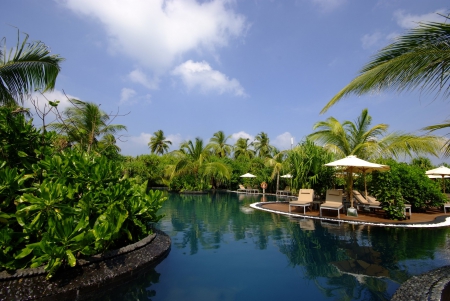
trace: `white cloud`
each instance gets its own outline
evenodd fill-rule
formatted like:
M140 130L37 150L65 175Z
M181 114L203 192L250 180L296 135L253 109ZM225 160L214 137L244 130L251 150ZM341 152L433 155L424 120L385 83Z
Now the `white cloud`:
M238 139L240 138L249 139L250 142L254 141L254 136L251 135L243 131L241 131L237 133L233 133L230 138L231 142L230 144L235 144Z
M233 1L223 0L202 1L190 0L131 0L127 1L117 0L104 0L100 1L84 0L62 0L69 9L81 15L88 16L100 21L108 34L110 47L113 52L122 53L134 59L157 74L161 74L172 67L173 62L187 52L194 50L206 50L214 52L216 48L226 46L230 39L243 36L248 26L244 16L236 13L231 8Z
M59 112L62 113L64 110L72 105L68 99L74 99L72 98L79 99L76 97L68 94L64 94L64 92L57 90L52 91L43 93L43 95L39 93L32 93L31 98L24 102L24 107L29 108L34 117L34 122L37 122L39 118L37 114L42 115L42 113L36 113L36 109L40 110L40 112L48 112L50 108L48 101L60 101L57 107ZM47 124L55 120L55 115L52 113L50 113L45 120Z
M120 104L129 103L133 102L132 98L137 94L135 90L127 88L122 88L121 93L121 95Z
M141 146L143 145L148 146L148 144L152 135L152 134L147 133L143 132L138 136L133 136L127 137L127 140L133 144L139 145Z
M282 134L277 136L273 142L272 144L276 147L281 150L290 149L291 147L291 137L293 140L295 144L295 141L294 137L288 132L286 132Z
M401 34L397 32L393 32L391 33L386 36L386 40L390 43L392 43L395 39L401 35Z
M151 134L143 132L138 136L130 136L124 135L120 137L117 141L117 145L121 148L121 153L125 155L134 156L145 154L149 154L150 152L148 147L148 143L150 140Z
M447 9L440 9L434 12L421 15L414 15L406 13L404 10L399 10L394 13L394 17L395 17L399 26L406 29L409 29L417 27L419 22L442 22L446 19L439 15L440 14L447 15Z
M236 79L230 79L224 74L218 71L212 69L210 65L206 62L194 62L189 60L184 63L176 67L172 72L172 74L180 77L182 81L189 90L198 87L202 93L215 92L219 94L230 93L239 96L246 96L244 89Z
M141 71L141 70L136 69L134 70L128 74L128 79L129 79L133 82L138 83L150 89L154 90L158 88L159 81L157 77L152 78L154 79L149 79L146 74Z
M320 7L320 9L324 12L330 12L347 3L347 0L311 0L312 3Z
M166 140L168 140L172 142L172 145L170 146L170 150L179 149L179 146L182 141L184 141L184 140L180 134L171 134L166 136Z
M363 49L368 49L374 47L372 46L376 46L383 37L381 33L380 32L376 32L372 34L367 34L362 37L361 40Z

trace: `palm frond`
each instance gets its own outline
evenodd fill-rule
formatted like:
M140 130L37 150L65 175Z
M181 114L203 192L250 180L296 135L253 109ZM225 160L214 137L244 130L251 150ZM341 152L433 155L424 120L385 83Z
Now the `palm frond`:
M9 55L6 55L6 40L3 38L4 44L0 64L0 103L5 104L16 102L22 103L27 95L36 89L40 89L44 92L54 88L57 76L60 70L60 64L64 59L57 55L50 55L50 50L43 42L37 41L28 44L28 35L26 35L22 42L18 39L16 47L10 50Z
M428 23L420 23L419 26L411 30L405 35L400 37L393 43L379 51L370 62L363 67L359 75L333 97L322 110L321 113L325 112L333 105L346 96L350 94L362 95L371 92L378 92L384 90L395 90L399 92L413 90L417 88L425 92L437 92L438 96L441 92L444 97L450 96L450 87L449 83L450 77L450 24L433 22Z

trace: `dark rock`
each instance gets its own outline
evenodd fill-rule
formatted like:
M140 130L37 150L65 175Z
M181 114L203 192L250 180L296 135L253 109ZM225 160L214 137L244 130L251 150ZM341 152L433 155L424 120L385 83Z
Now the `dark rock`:
M105 290L116 286L137 277L147 268L156 265L170 253L171 238L162 231L155 230L155 234L149 236L137 243L108 253L102 256L93 256L85 260L78 261L76 267L62 269L49 281L45 279L46 273L43 268L21 270L14 273L0 272L0 300L84 300L89 299Z

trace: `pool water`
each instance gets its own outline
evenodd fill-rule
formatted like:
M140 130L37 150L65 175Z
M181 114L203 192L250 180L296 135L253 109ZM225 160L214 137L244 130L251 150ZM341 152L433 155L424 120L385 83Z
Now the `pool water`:
M333 224L305 219L294 219L253 209L248 205L261 200L261 196L230 193L216 193L207 195L187 195L171 194L160 212L165 215L157 226L172 238L172 246L169 255L158 265L137 279L105 293L101 300L247 300L389 300L400 284L413 276L450 263L450 249L449 228L406 229L344 224ZM266 196L266 201L276 201L276 197Z

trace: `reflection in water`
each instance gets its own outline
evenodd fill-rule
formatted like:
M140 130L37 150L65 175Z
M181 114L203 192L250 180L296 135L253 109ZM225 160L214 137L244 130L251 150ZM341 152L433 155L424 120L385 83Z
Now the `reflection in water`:
M298 299L333 300L389 300L398 286L413 275L450 263L446 248L449 230L445 228L437 229L403 229L372 227L357 225L323 223L309 219L295 219L251 209L248 204L262 200L262 196L227 193L217 193L210 195L171 195L163 208L164 217L160 223L160 228L172 237L172 249L168 257L153 270L137 280L124 286L112 294L106 294L104 300L222 300L247 300ZM268 201L276 201L275 197L263 196Z

